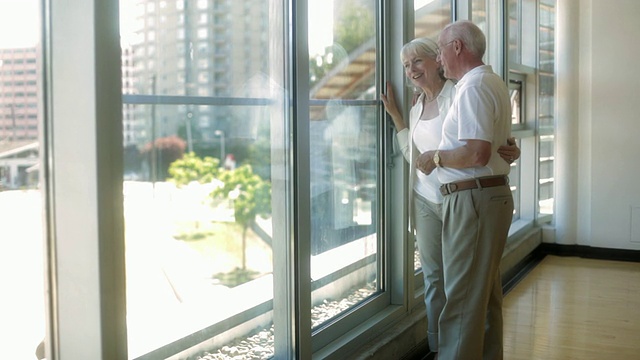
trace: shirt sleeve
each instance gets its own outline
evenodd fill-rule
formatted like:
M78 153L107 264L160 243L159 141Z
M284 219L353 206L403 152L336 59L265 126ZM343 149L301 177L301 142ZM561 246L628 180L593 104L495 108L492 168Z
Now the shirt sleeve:
M458 102L459 119L458 136L458 140L482 140L492 142L493 138L494 116L495 103L492 98L488 90L478 86L469 86L459 93Z
M410 154L409 147L411 143L410 138L409 140L410 134L409 128L405 128L397 133L396 137L397 139L400 150L407 161L410 162L410 157L409 159Z

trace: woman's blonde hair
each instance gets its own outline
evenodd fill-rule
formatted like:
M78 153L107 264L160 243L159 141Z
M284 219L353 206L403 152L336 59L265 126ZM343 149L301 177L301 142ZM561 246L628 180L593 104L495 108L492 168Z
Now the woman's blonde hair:
M400 53L401 60L404 60L407 55L412 54L412 55L427 56L435 61L437 57L438 53L438 47L436 42L428 38L424 37L414 39L403 46Z

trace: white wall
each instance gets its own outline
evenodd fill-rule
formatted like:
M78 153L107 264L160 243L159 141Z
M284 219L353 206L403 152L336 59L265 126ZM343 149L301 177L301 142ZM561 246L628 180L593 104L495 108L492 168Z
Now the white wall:
M579 23L572 44L561 44L570 47L578 44L579 59L572 58L573 65L579 68L579 78L571 86L578 95L577 118L569 116L568 122L575 128L558 134L558 143L562 143L561 137L576 136L577 152L572 152L573 147L558 148L556 156L564 159L558 162L564 168L556 168L557 177L566 176L570 181L564 189L576 189L575 205L558 206L556 240L560 243L572 243L597 247L640 250L640 65L638 61L640 57L640 0L559 0L560 8L569 2L579 15ZM571 105L558 107L559 114L565 109L576 109ZM558 62L564 61L561 47L558 51ZM569 238L575 225L576 240ZM573 208L577 213L576 217L569 216ZM569 68L570 64L564 64L564 68ZM558 89L563 87L559 82Z

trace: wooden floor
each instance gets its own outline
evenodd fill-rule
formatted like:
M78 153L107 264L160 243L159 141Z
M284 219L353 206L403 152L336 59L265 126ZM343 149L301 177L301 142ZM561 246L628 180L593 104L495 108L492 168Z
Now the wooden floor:
M504 360L571 360L575 359L640 360L640 263L611 261L568 257L547 256L532 271L505 296L503 305L504 321Z

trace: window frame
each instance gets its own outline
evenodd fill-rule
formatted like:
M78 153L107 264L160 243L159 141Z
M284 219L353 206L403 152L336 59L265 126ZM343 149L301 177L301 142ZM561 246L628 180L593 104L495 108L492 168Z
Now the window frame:
M44 31L41 47L43 62L43 79L42 111L45 115L41 156L45 197L45 250L47 261L46 287L49 294L46 298L47 332L46 350L52 359L71 358L127 358L126 334L124 239L122 197L122 158L112 155L113 147L122 148L122 113L111 109L121 109L121 79L119 30L117 21L118 7L117 2L91 1L74 1L73 6L62 0L42 0L41 14ZM76 94L83 94L84 101L77 101ZM81 330L83 341L76 341ZM67 121L79 118L85 120L81 122ZM87 53L87 49L94 49L92 53Z

